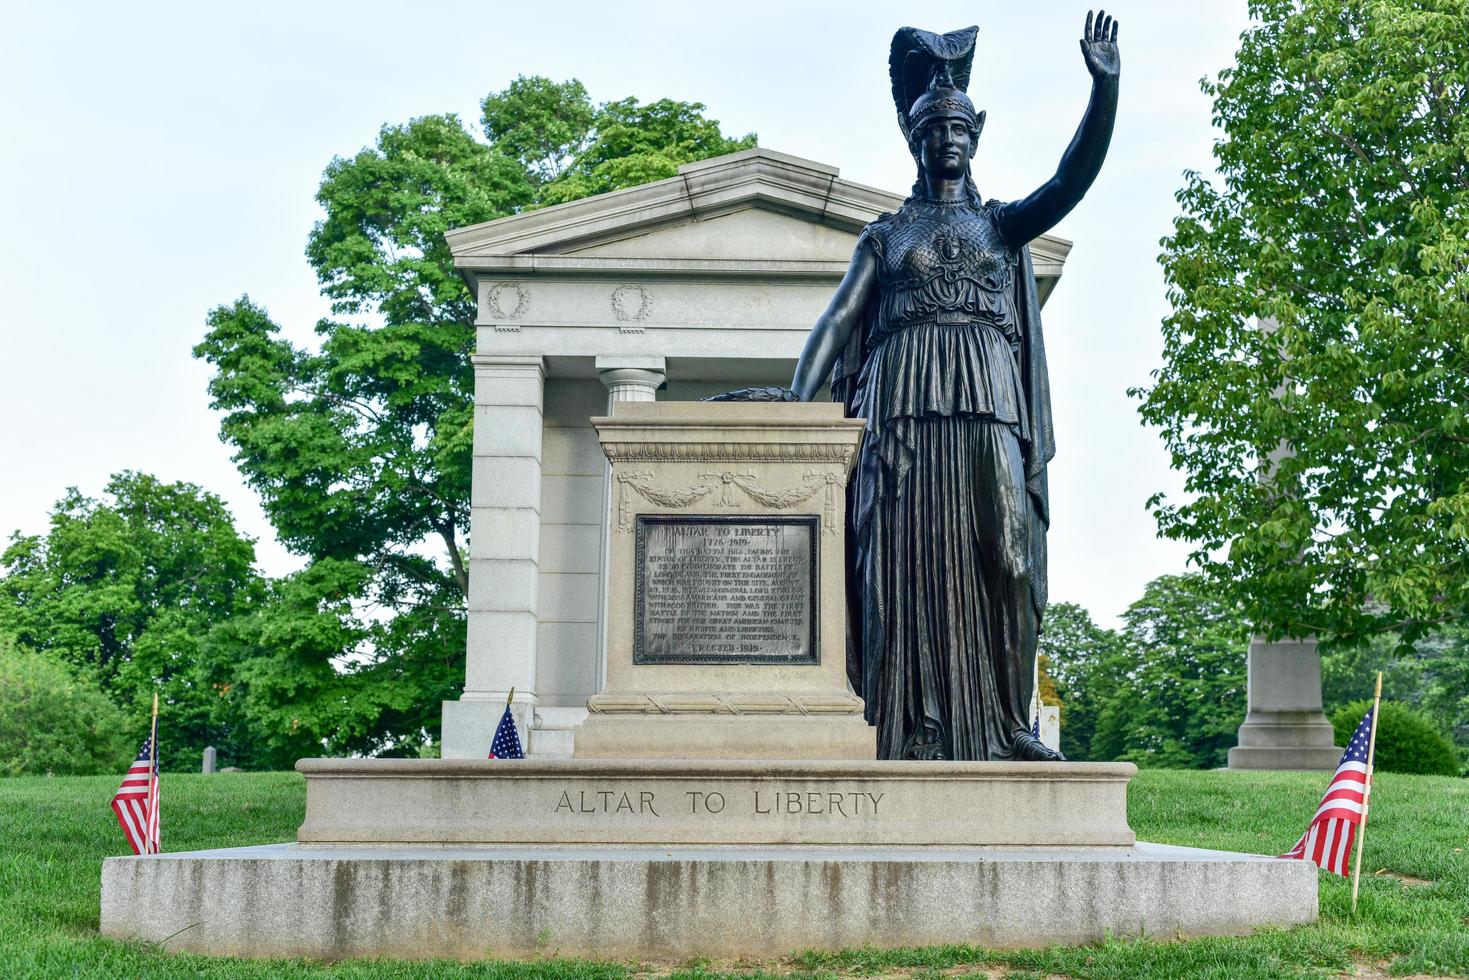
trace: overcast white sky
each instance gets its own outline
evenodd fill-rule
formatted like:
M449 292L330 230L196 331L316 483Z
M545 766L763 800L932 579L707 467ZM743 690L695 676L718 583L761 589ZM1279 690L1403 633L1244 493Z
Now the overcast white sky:
M886 73L888 39L903 24L944 31L977 22L981 28L970 94L990 113L975 168L986 197L1020 197L1050 175L1085 106L1089 83L1077 43L1087 7L1081 2L635 4L355 3L8 3L0 38L0 90L5 92L0 179L6 198L0 230L0 533L44 531L50 507L69 485L97 495L111 472L128 468L197 483L226 499L272 575L301 564L280 546L219 438L205 390L209 371L189 356L209 308L247 292L303 343L326 310L303 252L324 164L372 142L382 123L453 111L478 132L478 100L521 74L581 78L595 100L667 97L704 102L729 133L758 132L762 146L839 166L845 178L901 192L911 184L913 167L896 129ZM1157 241L1169 231L1182 170L1211 168L1209 104L1196 82L1228 65L1247 19L1244 0L1133 0L1117 7L1123 65L1120 114L1107 166L1086 200L1055 232L1077 243L1045 316L1059 449L1052 470L1051 596L1080 603L1110 624L1156 575L1184 570L1184 547L1159 540L1143 502L1152 492L1182 487L1155 433L1141 427L1127 387L1146 382L1160 355L1159 322L1167 309Z

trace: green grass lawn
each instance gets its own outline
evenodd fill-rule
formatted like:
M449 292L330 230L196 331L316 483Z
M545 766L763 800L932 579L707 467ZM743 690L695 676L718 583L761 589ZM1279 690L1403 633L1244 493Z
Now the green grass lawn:
M169 954L150 944L107 941L97 936L101 858L127 851L107 804L118 783L115 777L0 779L0 976L191 977L433 977L446 976L627 977L652 973L704 977L720 974L826 976L1168 977L1189 976L1231 978L1360 975L1469 976L1469 780L1379 774L1374 791L1358 917L1349 916L1349 885L1336 876L1321 874L1321 920L1318 925L1245 937L1166 942L1125 940L1094 946L1016 952L963 947L799 953L760 963L643 964L548 960L532 963L354 962L326 965L304 962L223 960ZM1140 838L1157 842L1273 854L1290 847L1319 801L1326 774L1143 771L1131 786L1130 818ZM176 851L291 840L304 812L304 782L294 773L167 776L162 787L166 849Z

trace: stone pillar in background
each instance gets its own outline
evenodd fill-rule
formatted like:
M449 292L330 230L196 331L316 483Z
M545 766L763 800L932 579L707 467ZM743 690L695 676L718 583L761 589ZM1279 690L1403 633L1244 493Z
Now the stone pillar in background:
M481 758L486 755L510 688L516 691L513 709L525 745L530 714L536 706L537 607L541 526L540 514L544 378L544 362L541 356L474 355L475 389L466 672L464 692L458 701L444 701L442 755L446 758Z
M1260 635L1252 638L1248 652L1247 715L1238 732L1238 745L1228 751L1228 769L1309 770L1333 770L1338 763L1342 749L1334 745L1334 730L1323 714L1320 657L1315 638L1270 642ZM1282 440L1267 458L1259 479L1268 485L1281 461L1293 455L1292 445ZM1279 325L1271 318L1258 321L1260 330L1272 335Z
M1248 706L1246 718L1238 731L1239 744L1228 752L1229 769L1312 770L1333 770L1343 750L1334 745L1334 729L1323 714L1320 659L1315 639L1269 642L1259 635L1251 640L1248 656Z
M202 766L201 770L203 774L214 774L216 771L216 749L212 746L208 746L203 750L202 757Z
M1040 697L1039 657L1037 657L1033 669L1033 693L1031 701L1030 716L1033 722L1037 722L1038 736L1043 744L1054 750L1061 751L1060 742L1060 710L1058 706L1044 704Z

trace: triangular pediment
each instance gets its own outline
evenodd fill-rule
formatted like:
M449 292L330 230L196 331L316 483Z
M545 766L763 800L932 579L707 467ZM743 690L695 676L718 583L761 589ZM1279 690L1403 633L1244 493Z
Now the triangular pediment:
M457 266L465 275L546 273L625 276L642 268L662 274L841 275L862 228L881 214L899 208L905 196L842 180L836 167L760 148L684 165L675 177L450 231L446 236ZM1031 245L1043 299L1060 273L1071 243L1046 235Z
M652 244L627 245L621 253L615 245L669 231L668 246L688 249L699 235L696 228L683 228L733 215L746 228L771 221L765 215L783 215L802 224L830 227L856 235L866 223L900 205L903 197L839 179L837 168L760 148L684 165L676 177L454 230L446 235L456 260L485 256L591 254L610 248L605 254L643 257L639 251ZM788 222L787 232L798 227Z
M827 224L760 206L749 207L699 220L688 220L660 226L638 234L607 240L561 253L608 258L750 260L775 258L804 261L848 261L860 230Z

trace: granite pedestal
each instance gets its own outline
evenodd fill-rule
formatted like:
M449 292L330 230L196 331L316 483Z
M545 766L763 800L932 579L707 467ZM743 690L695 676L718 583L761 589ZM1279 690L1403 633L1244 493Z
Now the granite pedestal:
M760 845L1128 847L1136 841L1126 819L1126 785L1137 770L1129 763L1052 763L705 760L311 760L297 763L307 780L307 811L297 839L302 843L387 844L395 843Z
M592 419L609 466L612 490L608 549L606 677L601 691L587 700L589 716L575 732L574 753L577 758L846 759L874 759L876 736L846 678L845 488L864 426L835 403L734 403L650 402L615 404L612 415Z
M802 949L957 943L1025 946L1098 941L1110 936L1215 936L1316 920L1316 867L1306 862L1137 843L1126 819L1126 786L1136 769L1129 764L565 760L561 761L305 760L297 766L307 778L307 813L296 844L107 859L103 869L101 928L105 936L164 942L169 949L244 956L464 958L563 955L655 959L708 955L768 958Z

